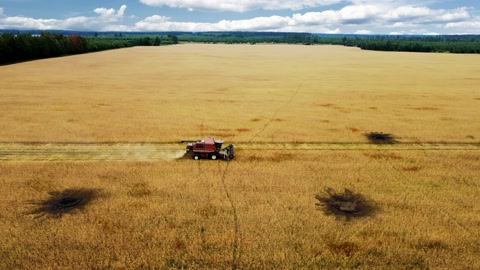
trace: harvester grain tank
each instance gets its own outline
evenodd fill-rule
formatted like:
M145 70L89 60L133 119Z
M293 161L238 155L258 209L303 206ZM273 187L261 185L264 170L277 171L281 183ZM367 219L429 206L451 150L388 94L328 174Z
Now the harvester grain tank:
M223 140L216 140L212 137L208 137L203 140L182 140L181 143L188 142L186 148L187 154L192 154L194 160L198 160L202 158L206 159L210 159L214 160L219 159L229 160L234 158L234 145L230 144L222 149L222 146L224 142Z

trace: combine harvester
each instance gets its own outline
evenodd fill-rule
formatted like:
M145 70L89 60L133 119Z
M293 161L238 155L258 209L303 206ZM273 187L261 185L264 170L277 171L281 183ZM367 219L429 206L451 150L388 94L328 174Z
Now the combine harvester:
M181 140L182 143L188 142L186 149L187 155L192 155L194 160L198 160L202 158L215 160L218 159L230 160L234 158L234 145L230 144L226 147L222 149L223 140L216 140L212 137L208 137L203 140Z

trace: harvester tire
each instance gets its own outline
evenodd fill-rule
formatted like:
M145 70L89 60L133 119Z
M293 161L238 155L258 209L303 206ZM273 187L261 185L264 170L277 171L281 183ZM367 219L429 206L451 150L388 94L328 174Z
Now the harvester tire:
M195 160L199 160L200 159L200 155L196 154L193 156L194 161Z
M214 153L210 155L210 157L212 160L216 160L217 159L217 155Z

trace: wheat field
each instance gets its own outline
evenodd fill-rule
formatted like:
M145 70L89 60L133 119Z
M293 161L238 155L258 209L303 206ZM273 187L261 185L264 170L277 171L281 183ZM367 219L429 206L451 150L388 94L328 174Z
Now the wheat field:
M479 185L480 157L480 72L477 55L428 54L371 52L350 48L330 46L181 44L167 47L140 47L0 66L0 269L480 269L480 215ZM347 189L363 195L372 202L375 210L371 215L355 218L331 215L323 211L315 197L327 188L339 191ZM236 146L236 158L231 161L213 161L161 156L156 152L184 150L181 139L198 139L212 135ZM40 202L69 192L85 195L78 206L61 211L38 211ZM371 144L363 134L374 131L394 134L397 144Z

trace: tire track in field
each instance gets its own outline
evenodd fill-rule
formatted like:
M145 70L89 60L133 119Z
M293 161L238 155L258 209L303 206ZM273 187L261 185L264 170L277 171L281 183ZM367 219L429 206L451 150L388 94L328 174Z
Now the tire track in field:
M178 143L154 143L150 142L114 143L71 143L51 142L49 143L0 143L0 161L148 161L171 160L182 158L185 153L185 145ZM326 142L298 143L285 142L269 143L235 143L236 150L243 151L340 151L389 150L402 151L480 151L480 143L446 142L410 143L382 144L363 143L361 142L356 143Z
M289 105L297 94L298 94L299 90L303 83L303 81L298 84L298 85L288 101L279 107L277 109L269 120L259 132L258 132L249 139L248 142L251 142L252 139L256 137L258 137L259 134L263 133L266 129L274 120L277 114L285 107Z
M231 162L228 162L224 170L222 175L221 180L223 187L225 193L229 202L233 212L234 226L234 236L232 250L232 269L237 269L238 267L238 262L240 258L241 251L240 246L240 239L241 241L240 232L240 228L237 210L231 195L225 181L228 169Z
M402 183L405 181L402 179L406 179L411 176L403 170L396 168L391 161L388 161L384 163L387 164L390 168L390 174L395 178L398 183ZM443 213L444 215L449 217L449 221L453 223L460 229L472 237L476 237L474 233L466 226L458 222L457 219L448 213L440 207L439 207L435 209ZM430 198L431 194L427 194L423 189L418 189L417 187L416 191L418 191L426 198Z

